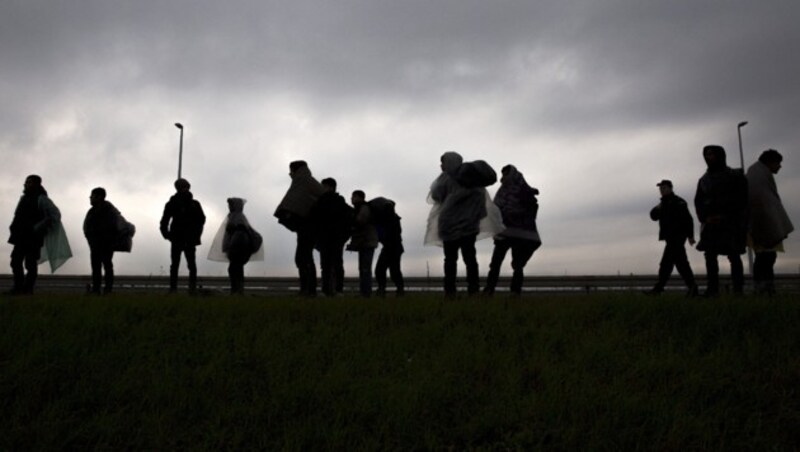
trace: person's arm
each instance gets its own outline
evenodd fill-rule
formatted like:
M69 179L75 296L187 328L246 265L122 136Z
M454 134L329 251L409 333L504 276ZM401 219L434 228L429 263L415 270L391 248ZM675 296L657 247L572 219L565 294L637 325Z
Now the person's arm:
M169 201L165 206L160 222L160 231L163 238L169 240L169 228L170 220L172 215Z

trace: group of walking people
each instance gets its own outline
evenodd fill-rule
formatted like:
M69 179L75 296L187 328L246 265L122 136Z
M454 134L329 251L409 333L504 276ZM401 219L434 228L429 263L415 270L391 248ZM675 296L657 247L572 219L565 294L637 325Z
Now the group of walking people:
M514 296L522 293L525 266L542 242L537 228L538 190L530 186L517 168L509 164L501 168L500 186L492 200L486 188L497 182L497 173L483 160L465 162L460 154L446 151L440 158L441 172L431 184L427 202L431 205L424 243L442 247L444 255L444 296L456 297L459 253L465 265L468 296L481 293L476 247L477 240L493 237L494 247L482 294L493 296L504 259L511 250L512 277L509 291ZM378 297L387 295L387 271L399 297L406 293L401 264L403 249L401 219L392 200L379 196L368 201L363 190L352 191L349 205L337 189L337 181L329 177L317 182L305 161L299 160L289 163L291 184L273 214L280 224L296 234L295 262L299 274L300 296L316 297L318 282L314 251L319 251L321 292L328 297L344 293L344 250L358 253L359 295L371 297L375 276ZM730 262L733 293L743 293L744 275L741 257L748 246L755 252L753 276L757 293L774 294L774 262L793 226L777 192L774 176L781 167L782 155L770 148L746 172L728 167L723 147L709 144L702 151L708 169L698 182L694 203L701 229L697 249L704 252L707 272L706 297L720 294L718 256L726 256ZM14 277L11 294L32 294L39 263L49 259L53 272L72 255L57 207L49 198L39 175L28 176L10 228L11 264ZM111 293L114 281L113 252L130 252L135 229L106 198L106 191L100 187L92 190L83 229L89 245L92 274L91 294ZM700 295L685 249L685 242L695 245L694 222L686 201L676 195L670 179L658 183L662 201L650 211L651 219L659 222L659 240L666 241L655 286L646 293L653 295L663 292L674 267L687 285L689 297ZM206 218L200 203L193 197L188 180L180 178L174 184L176 192L165 205L159 228L163 238L171 242L169 292L177 292L180 261L185 258L189 272L188 287L191 294L197 290L196 247L200 244ZM244 292L244 267L250 260L263 260L263 238L250 224L244 212L245 198L227 198L229 212L212 241L208 259L227 262L232 294ZM381 250L373 269L374 253L380 244Z
M780 170L783 158L774 148L764 151L756 162L749 167L746 173L741 169L733 169L727 165L725 149L717 145L707 145L702 152L708 169L698 182L694 203L701 230L697 249L704 253L707 277L707 285L703 296L712 297L720 294L718 256L725 256L730 263L732 292L742 295L744 286L744 268L741 256L748 246L754 253L753 278L756 293L770 295L775 294L774 267L778 252L783 252L783 242L794 229L779 196L774 176ZM651 219L659 222L659 239L666 242L660 264L657 284L646 294L657 295L664 291L673 268L677 268L688 289L687 296L698 296L699 292L685 249L685 242L695 245L694 222L685 200L676 195L671 180L663 180L658 183L662 201L649 212Z

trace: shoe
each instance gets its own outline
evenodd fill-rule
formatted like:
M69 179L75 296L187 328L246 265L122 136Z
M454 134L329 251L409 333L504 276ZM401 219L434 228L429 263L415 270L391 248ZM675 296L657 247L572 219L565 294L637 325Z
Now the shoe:
M699 292L698 287L695 285L689 288L686 294L686 298L695 298L699 296Z
M646 290L642 291L643 294L649 296L658 296L664 291L662 290L661 290L653 288L654 289Z

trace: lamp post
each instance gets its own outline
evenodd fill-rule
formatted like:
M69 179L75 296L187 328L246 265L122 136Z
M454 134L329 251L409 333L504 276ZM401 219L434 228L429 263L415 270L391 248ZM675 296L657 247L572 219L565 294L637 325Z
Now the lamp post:
M737 124L737 129L739 146L740 154L740 160L741 168L744 175L745 169L743 155L743 151L741 129L748 124L748 121L743 121ZM752 248L748 247L747 249L748 259L749 272L752 277L753 271L753 267L754 261L753 252Z
M742 142L741 129L748 124L748 121L741 121L737 126L738 139L739 143L740 157L740 161L743 173L745 169L744 165L743 152Z
M175 125L180 131L179 151L178 174L178 179L182 178L181 177L182 169L182 160L183 140L184 126L180 123L175 123Z

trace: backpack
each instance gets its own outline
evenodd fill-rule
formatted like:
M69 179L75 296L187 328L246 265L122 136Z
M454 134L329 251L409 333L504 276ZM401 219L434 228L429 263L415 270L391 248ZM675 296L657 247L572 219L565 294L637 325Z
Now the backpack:
M458 183L467 188L485 187L493 185L497 181L497 177L496 173L487 162L480 160L463 163L458 169L455 178Z
M390 222L396 217L395 206L395 202L389 199L382 197L377 197L367 202L373 221L374 225L384 225Z

